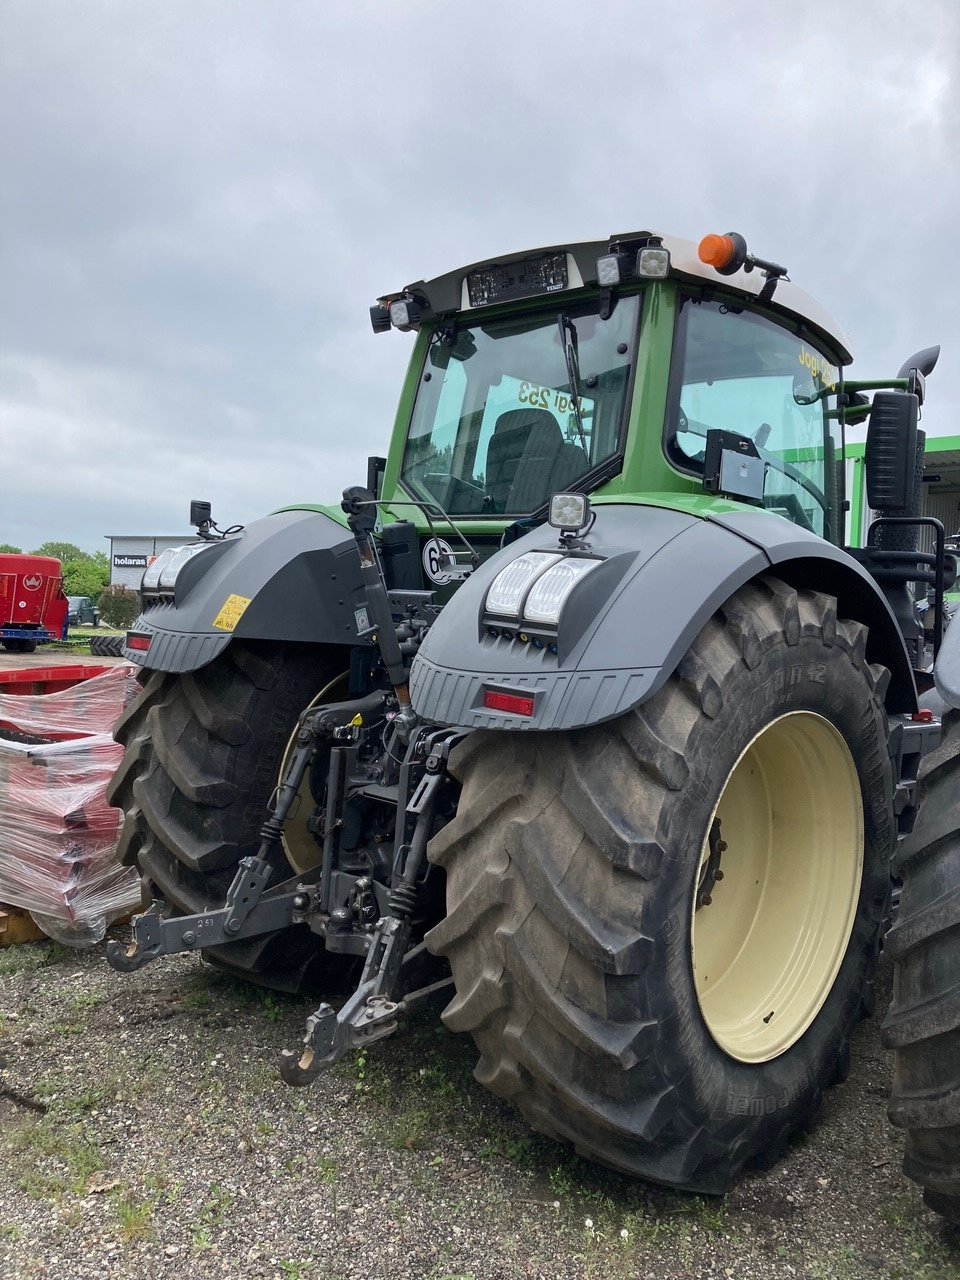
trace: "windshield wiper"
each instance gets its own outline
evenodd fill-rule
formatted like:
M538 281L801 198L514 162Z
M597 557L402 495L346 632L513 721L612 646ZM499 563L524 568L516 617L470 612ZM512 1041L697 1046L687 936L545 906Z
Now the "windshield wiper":
M575 421L582 448L589 461L589 453L584 428L580 402L581 397L578 350L578 335L575 325L565 313L559 313L558 318L558 328L567 371Z

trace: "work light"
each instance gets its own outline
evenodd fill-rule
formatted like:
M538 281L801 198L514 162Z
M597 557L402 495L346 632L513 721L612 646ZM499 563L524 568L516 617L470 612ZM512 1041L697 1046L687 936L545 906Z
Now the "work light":
M596 259L597 283L603 287L611 287L620 283L622 276L621 268L624 258L622 254L612 253Z
M668 275L670 266L670 257L669 250L660 246L650 246L640 249L637 258L636 271L638 276L650 279L662 279Z
M541 573L562 558L559 553L531 551L516 558L497 575L488 591L485 604L485 613L510 618L518 618L521 604L528 587Z
M372 328L375 333L388 332L391 326L390 310L384 305L378 304L370 307L370 316Z
M141 591L173 590L177 576L185 563L195 555L207 549L209 543L202 542L165 549L145 570L141 583Z
M392 325L402 331L407 331L415 327L419 321L421 310L420 305L411 299L399 299L390 304L389 312Z
M523 623L540 623L558 627L561 610L566 600L579 581L603 561L597 559L566 558L550 568L536 579L525 601L523 608Z
M577 532L588 524L590 513L590 504L586 496L579 493L558 493L551 496L548 519L549 525L567 532Z

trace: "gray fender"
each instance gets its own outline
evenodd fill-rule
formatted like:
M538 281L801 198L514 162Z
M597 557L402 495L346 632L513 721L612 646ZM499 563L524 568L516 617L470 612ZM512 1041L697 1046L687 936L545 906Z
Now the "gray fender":
M510 730L555 730L582 727L608 720L647 700L663 685L706 622L741 585L769 570L795 587L815 589L837 597L839 615L862 621L870 628L867 657L892 671L886 706L892 713L916 710L916 689L902 637L886 600L860 565L839 549L775 515L759 512L702 517L652 505L598 505L596 522L586 541L605 561L572 592L561 615L555 652L491 633L481 622L486 592L495 575L512 559L526 550L559 550L556 532L547 526L536 530L491 557L462 586L431 629L413 665L410 685L413 705L420 716L435 723ZM483 698L488 689L533 695L534 707L530 717L484 709Z
M147 596L144 609L131 630L150 637L149 650L124 650L127 657L151 669L173 672L193 671L214 659L235 638L348 645L356 642L363 598L356 545L350 532L326 514L307 511L285 511L263 518L223 541L214 542L184 565L176 580L174 596L155 601ZM223 609L232 596L238 599L233 608Z
M958 613L946 631L941 645L935 670L935 680L937 691L946 703L955 708L960 708L960 613Z

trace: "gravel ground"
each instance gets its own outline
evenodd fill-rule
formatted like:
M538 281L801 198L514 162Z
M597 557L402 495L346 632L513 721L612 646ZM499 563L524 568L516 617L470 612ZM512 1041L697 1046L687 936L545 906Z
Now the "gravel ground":
M496 1280L519 1277L677 1280L699 1278L805 1277L809 1280L906 1277L929 1280L960 1276L960 1239L921 1204L918 1190L900 1177L901 1137L885 1120L888 1061L878 1043L876 1022L864 1023L856 1038L851 1079L830 1092L818 1129L771 1171L749 1174L723 1201L673 1194L590 1167L554 1142L533 1135L516 1115L473 1082L471 1043L446 1032L431 1011L302 1092L281 1085L274 1064L279 1049L297 1043L308 1003L269 995L229 980L190 955L161 961L125 978L107 968L100 948L85 954L42 943L0 952L0 1274L4 1279L217 1280Z

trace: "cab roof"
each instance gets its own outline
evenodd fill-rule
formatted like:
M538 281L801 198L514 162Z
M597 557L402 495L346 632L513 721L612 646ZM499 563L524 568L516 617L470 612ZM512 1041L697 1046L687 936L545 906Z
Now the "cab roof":
M656 237L670 251L670 276L695 280L738 293L747 299L757 299L766 281L760 270L740 270L730 275L722 275L699 259L697 244L692 241L647 230L613 235L605 240L553 245L500 256L467 265L427 281L419 281L407 286L405 292L426 302L428 314L434 316L471 310L466 282L468 276L479 270L512 264L540 256L567 253L569 290L597 284L596 261L617 246ZM772 299L762 305L799 320L828 339L844 365L852 361L846 335L829 313L813 298L786 278L777 281ZM554 297L554 293L530 296Z

